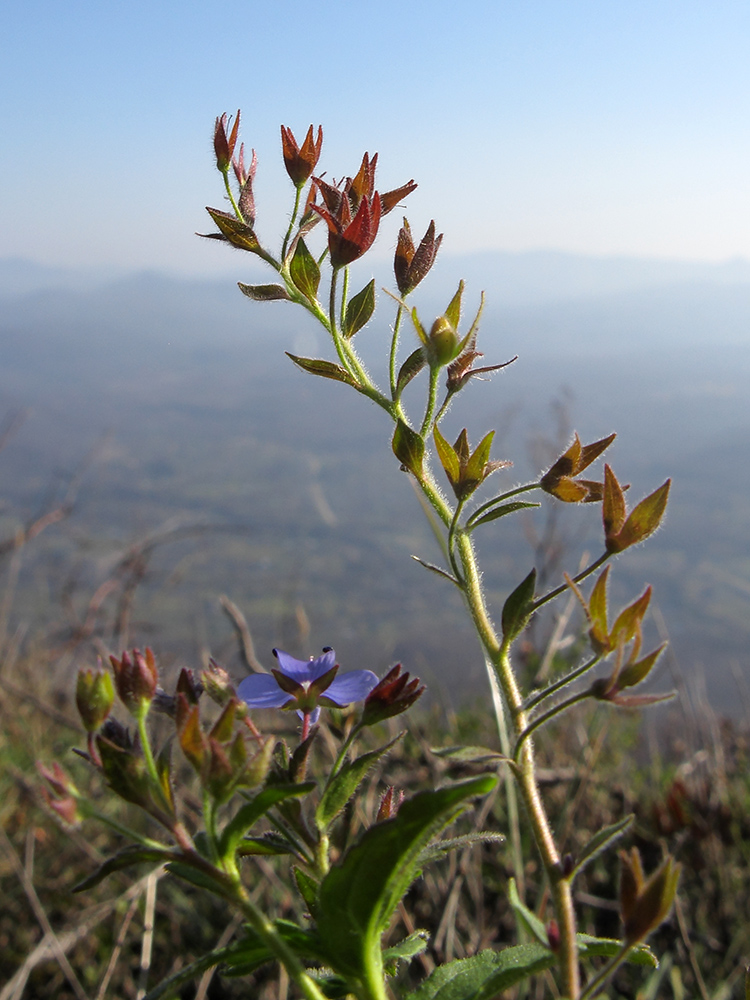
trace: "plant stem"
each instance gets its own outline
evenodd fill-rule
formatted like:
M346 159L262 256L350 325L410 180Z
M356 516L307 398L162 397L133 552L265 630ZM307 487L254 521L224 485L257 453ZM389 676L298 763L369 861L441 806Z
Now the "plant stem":
M425 439L430 430L433 416L435 411L438 383L440 375L440 368L436 367L431 367L429 380L428 399L426 410L420 431L420 436Z
M588 985L581 995L580 1000L589 1000L596 995L614 971L623 963L632 947L629 943L625 942L618 953L611 958Z
M283 241L281 255L282 260L286 260L288 246L296 219L298 213L302 189L304 185L296 186L295 200L293 210L288 229Z
M475 510L467 520L466 527L470 528L475 521L487 510L519 494L541 488L538 483L531 483L514 489L491 499L483 504Z
M591 669L602 659L601 655L597 654L588 661L568 673L536 694L525 702L524 707L527 712L544 700L566 686Z
M529 723L517 738L516 745L513 755L513 759L518 763L518 758L524 743L535 730L556 716L579 702L588 698L591 696L590 691L588 690L573 695L569 698L564 700L552 708L538 716L536 719Z
M232 900L240 909L258 935L281 963L307 1000L326 1000L325 995L312 977L310 977L294 952L279 934L271 921L262 913L251 899L241 882L235 880Z
M390 387L392 399L396 400L397 394L397 360L399 336L401 321L404 310L404 308L399 302L396 318L393 329L389 360Z
M526 739L521 748L518 761L518 783L527 811L530 824L550 882L561 938L560 943L559 962L563 980L562 991L567 1000L578 1000L580 991L575 920L570 881L562 875L558 852L538 788L532 742ZM505 700L517 740L527 727L528 723L519 686L511 665L509 651L510 644L507 640L499 641L485 605L473 544L467 535L460 534L457 545L463 569L464 593L468 608L478 634L493 667Z
M594 572L611 557L613 553L605 552L597 559L582 571L572 578L574 583L579 583L585 579ZM532 612L537 610L542 606L566 591L568 588L567 582L554 589L532 603L531 608Z
M236 217L239 221L244 223L245 221L240 211L233 194L229 180L229 169L228 169L222 171L226 192Z

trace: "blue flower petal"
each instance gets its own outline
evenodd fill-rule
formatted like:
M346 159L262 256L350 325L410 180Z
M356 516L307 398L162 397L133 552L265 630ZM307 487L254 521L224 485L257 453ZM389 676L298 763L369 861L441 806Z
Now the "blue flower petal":
M323 693L323 697L329 699L342 707L358 701L364 700L378 682L378 677L370 670L357 670L345 673L336 677L328 688Z
M252 708L280 708L294 700L292 696L281 689L273 676L259 673L250 675L241 681L237 689L238 695Z
M320 656L312 660L304 661L299 660L282 650L274 648L273 652L278 661L281 672L300 683L314 681L332 668L335 664L335 652L331 650L326 651Z

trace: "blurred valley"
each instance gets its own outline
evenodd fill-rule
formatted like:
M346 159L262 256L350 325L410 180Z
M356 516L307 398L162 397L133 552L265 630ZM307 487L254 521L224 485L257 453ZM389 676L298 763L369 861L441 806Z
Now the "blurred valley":
M156 274L111 278L45 270L20 261L0 261L0 413L26 413L0 455L0 537L6 538L64 491L88 453L72 516L49 528L5 568L3 614L21 638L43 633L63 645L89 616L105 644L150 643L160 653L193 665L206 648L241 674L232 627L218 605L223 593L243 610L262 661L276 644L302 655L332 644L344 668L383 669L397 659L447 697L463 700L484 692L482 658L452 588L409 558L440 562L440 554L410 484L390 452L387 418L345 386L301 373L283 354L332 357L307 317L287 303L251 304L231 281L187 281ZM656 536L615 565L613 597L631 601L648 581L656 588L652 637L668 633L672 648L661 669L660 688L673 686L675 670L704 687L716 708L737 714L749 712L750 567L750 265L741 261L718 265L599 259L540 253L445 257L413 300L428 321L446 306L460 277L467 278L465 314L473 313L483 287L488 299L478 342L486 365L519 358L487 381L472 380L445 421L453 437L466 425L473 443L494 426L493 457L515 462L488 481L496 493L540 472L566 446L574 428L586 443L618 431L608 456L621 481L632 483L630 505L672 476L673 488L666 523ZM562 528L569 545L550 569L552 583L576 569L583 549L596 556L602 543L598 507L567 508L549 502L542 510L489 524L480 540L485 580L498 615L505 593L531 569L539 537ZM376 319L356 336L372 372L380 377L395 308L381 292ZM133 610L118 636L106 631L118 596L105 585L116 573L133 576ZM267 281L237 254L235 279ZM420 377L407 401L418 412ZM413 332L404 327L404 355L413 348ZM354 269L353 291L371 277Z

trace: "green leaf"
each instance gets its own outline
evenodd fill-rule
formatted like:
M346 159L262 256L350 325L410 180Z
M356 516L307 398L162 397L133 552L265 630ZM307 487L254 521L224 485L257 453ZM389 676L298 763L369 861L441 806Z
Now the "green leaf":
M297 243L290 267L290 274L295 285L303 295L311 301L316 301L321 274L319 266L305 244L304 240L300 238Z
M314 782L267 787L239 809L235 815L227 824L222 832L219 842L219 852L222 857L230 856L244 836L258 820L277 804L291 797L300 797L313 790L316 786Z
M468 958L456 960L440 966L414 991L406 996L403 1000L493 1000L516 983L553 966L557 959L549 949L537 944L525 944L494 951L486 950Z
M192 884L210 891L219 895L222 885L218 878L213 877L202 869L196 868L191 865L181 862L171 861L166 866L167 870L172 874Z
M419 871L421 851L440 830L455 820L472 797L488 794L497 784L495 776L483 776L434 791L421 792L403 804L394 818L370 827L323 880L319 894L318 932L330 964L342 974L360 977L379 968L381 962L380 937L386 928L395 909Z
M391 946L384 950L383 957L386 964L390 967L395 967L398 960L409 960L424 951L429 943L430 935L428 931L424 930L417 930L395 945Z
M294 866L292 870L294 879L299 892L312 917L316 919L317 913L317 897L319 885L318 881L302 869L298 867Z
M106 861L91 875L75 886L72 891L76 893L88 890L98 884L111 874L134 864L147 862L154 863L165 863L171 857L171 853L168 849L162 850L141 847L133 845L124 849Z
M336 364L325 360L315 359L309 359L296 356L288 352L285 352L290 359L303 370L309 373L339 381L359 389L359 384L340 366Z
M260 249L260 245L251 227L245 223L238 220L235 216L225 212L207 207L208 212L223 236L235 247L250 252L256 252Z
M578 932L576 939L580 957L584 958L599 957L612 957L620 952L623 942L617 939L599 938ZM648 946L644 944L638 944L629 951L626 961L631 964L653 968L659 968L659 962L657 958Z
M520 898L514 878L510 878L508 892L509 903L519 921L534 938L543 946L548 947L548 938L546 926L540 918L524 904Z
M214 949L197 960L182 968L176 973L163 980L146 994L143 1000L163 1000L163 998L177 996L176 989L211 968L226 960L237 948L237 943Z
M399 371L397 378L396 397L400 396L406 386L426 365L426 358L422 348L417 348L404 362Z
M437 757L453 760L464 763L482 763L488 761L510 761L510 759L498 752L482 746L463 746L459 745L442 748L431 748L430 752Z
M582 871L599 855L606 850L627 831L634 821L634 814L630 814L617 823L606 827L595 834L584 848L577 860L571 876L571 880Z
M441 859L453 851L478 844L493 842L502 843L506 839L504 835L496 832L480 831L442 840L436 841L424 848L420 856L420 867L424 867L428 864Z
M515 590L508 597L503 607L501 620L504 640L509 642L514 640L525 628L531 616L531 607L533 602L536 579L536 569L534 568Z
M474 451L466 466L465 475L466 479L480 483L483 480L485 468L488 462L495 430L489 432L480 442Z
M514 501L509 503L493 508L471 523L469 531L481 524L487 523L522 509L533 508L538 508L542 504L531 502Z
M296 846L287 838L273 832L269 832L260 836L247 836L242 839L236 849L237 855L242 857L246 856L269 855L284 855L297 853Z
M445 312L445 317L452 326L454 330L457 330L460 320L462 295L464 290L464 281L461 279L456 293L452 299Z
M278 284L269 284L251 285L238 282L238 286L242 293L254 301L267 301L282 300L291 301L291 298L285 288Z
M374 311L375 305L375 280L373 279L347 303L343 324L343 333L345 338L349 339L368 323Z
M241 976L249 974L265 963L276 960L276 956L250 927L246 927L246 936L234 945L231 954L223 958L226 966L224 974L230 976ZM273 922L274 930L295 953L300 959L323 964L325 960L314 932L301 927L288 920L278 919Z
M377 762L386 753L405 735L401 732L385 746L361 755L353 761L344 764L338 772L327 784L315 812L315 820L317 828L321 833L326 831L354 794L368 772Z
M420 435L399 419L392 440L392 450L405 469L413 473L416 477L421 479L423 472L424 442Z
M437 453L440 461L452 486L456 486L460 478L460 465L458 456L455 450L443 436L436 424L433 433Z

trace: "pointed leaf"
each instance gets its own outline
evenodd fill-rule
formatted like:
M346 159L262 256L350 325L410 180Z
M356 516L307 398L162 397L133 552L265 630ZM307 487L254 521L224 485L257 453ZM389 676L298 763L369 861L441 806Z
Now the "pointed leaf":
M624 523L626 510L623 491L614 473L609 466L605 464L604 473L604 484L602 513L607 550L610 551L610 539L617 535Z
M368 323L374 311L375 305L375 281L373 278L367 285L348 302L343 323L343 334L348 340Z
M260 246L252 228L245 223L238 220L235 216L225 212L207 207L208 212L225 239L237 248L250 252L258 252Z
M592 861L616 842L630 827L635 819L634 814L630 814L617 823L610 825L599 831L594 835L579 855L574 868L570 876L571 880L583 871Z
M512 641L521 633L528 623L531 616L531 611L534 595L536 579L536 569L534 568L528 575L508 597L503 607L501 619L504 640Z
M471 797L488 794L497 784L495 776L484 776L437 790L421 792L403 804L394 818L370 827L325 878L320 887L318 929L322 944L328 954L331 966L343 974L359 977L380 963L380 936L387 927L393 912L419 871L419 857L422 850L439 831L457 818Z
M363 754L354 760L343 765L339 771L327 784L315 812L315 823L321 833L325 832L333 821L344 808L366 776L368 772L403 736L403 731L384 746Z
M275 959L275 955L254 931L246 927L246 937L232 946L231 954L223 959L226 965L225 974L229 976L247 975L262 965ZM288 920L278 919L272 922L275 932L300 959L322 965L325 960L321 952L314 932L301 927Z
M443 436L436 424L434 428L433 433L437 453L440 461L452 486L455 487L459 481L460 475L459 459L455 450Z
M531 502L513 501L491 509L476 520L471 522L469 529L470 531L481 524L485 524L522 509L537 508L542 505L539 503Z
M616 437L616 433L613 433L603 439L583 447L581 451L578 463L577 472L581 472L596 460L610 445Z
M492 443L494 437L495 431L493 430L486 435L479 444L471 456L467 465L464 476L465 479L472 481L482 482L484 478L485 468L489 461L489 457Z
M546 926L540 918L524 904L520 898L514 878L509 878L508 893L509 904L522 924L530 934L534 936L540 944L548 948L548 938Z
M72 891L76 893L88 890L98 884L115 871L119 871L132 865L146 862L164 864L171 856L171 851L154 849L134 845L124 849L120 852L107 860L91 875L75 886Z
M392 440L392 449L395 455L405 469L413 473L418 479L422 478L423 470L424 442L420 435L399 419Z
M425 930L417 930L396 944L384 949L383 958L387 973L395 976L399 960L409 960L425 951L429 942L430 934Z
M549 949L537 944L526 944L506 948L499 951L482 951L468 958L455 960L440 966L414 991L408 994L403 1000L494 1000L516 983L553 966L556 962L556 957Z
M219 845L219 850L222 857L228 857L235 850L237 845L254 824L272 808L287 798L304 796L316 787L314 781L302 784L295 784L267 787L260 792L250 801L241 807L232 819L228 822L221 835Z
M243 294L255 301L269 301L282 300L291 301L291 298L286 289L282 286L278 284L269 284L249 285L238 281L238 287Z
M221 895L223 889L225 890L226 883L221 881L221 873L216 879L202 869L193 866L183 862L171 861L166 866L167 871L176 876L190 883L207 890L217 895Z
M295 285L303 295L311 301L316 300L321 274L320 269L315 259L306 246L304 239L300 238L297 242L294 254L290 264L290 274Z
M464 289L464 282L462 279L459 283L458 289L448 306L445 312L445 317L452 326L454 330L457 330L460 321L462 296Z
M426 360L424 352L422 348L417 348L406 360L402 365L399 371L397 378L396 396L399 397L408 383L426 366Z
M618 677L617 682L619 688L623 689L635 686L645 680L668 644L665 642L637 662L630 663L623 668Z
M621 551L644 540L656 531L660 524L667 506L671 480L667 480L661 487L648 496L637 505L630 514L618 535L616 551Z
M501 843L505 841L505 836L499 833L486 831L481 831L436 841L428 845L420 854L420 867L425 867L429 864L441 859L453 851L485 843Z
M498 752L482 746L450 746L443 748L431 748L430 752L437 757L449 759L464 763L483 763L490 760L499 761L507 761L511 760Z
M288 352L285 352L290 359L302 369L308 373L336 380L357 388L360 386L343 368L336 364L325 360L315 359L309 359L296 356Z
M577 933L576 938L579 950L579 956L583 958L598 957L612 957L620 952L623 942L616 939L600 938L582 933ZM631 964L653 968L658 968L659 964L658 959L646 944L638 944L629 951L626 961Z
M611 567L607 566L597 579L591 593L587 609L587 613L591 624L589 635L598 652L610 649L608 623L607 592L608 576Z
M264 855L262 856L297 854L296 846L288 839L272 831L257 837L245 836L237 846L236 853L238 857L255 856Z
M161 1000L166 997L173 997L178 995L177 988L197 977L209 969L231 958L237 949L237 942L233 944L214 949L188 965L183 967L177 972L161 981L158 985L153 988L144 996L143 1000Z
M609 639L610 647L614 649L618 646L629 642L640 632L644 615L647 611L653 589L649 585L642 595L634 602L623 610L618 616L613 626Z
M292 870L296 886L311 916L315 919L317 918L317 897L319 886L319 882L301 868L294 866Z

